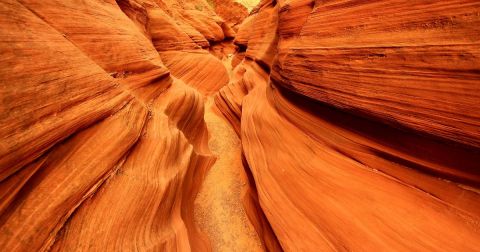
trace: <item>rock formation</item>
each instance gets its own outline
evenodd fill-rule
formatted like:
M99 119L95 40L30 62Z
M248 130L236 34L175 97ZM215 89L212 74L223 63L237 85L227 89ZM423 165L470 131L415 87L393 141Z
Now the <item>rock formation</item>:
M223 18L226 23L236 31L243 20L247 17L249 13L245 6L233 0L214 0L216 1L211 0L210 2L216 13L218 15Z
M480 251L480 2L472 0L418 1L387 0L379 1L262 0L252 11L233 1L179 0L6 0L0 2L0 111L0 246L6 251L399 251Z

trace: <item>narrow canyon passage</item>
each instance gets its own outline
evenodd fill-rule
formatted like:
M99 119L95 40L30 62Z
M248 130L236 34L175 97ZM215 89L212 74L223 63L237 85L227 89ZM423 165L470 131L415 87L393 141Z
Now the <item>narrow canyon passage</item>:
M194 213L195 220L201 231L205 233L209 239L213 251L263 251L264 249L259 237L245 212L244 199L248 184L241 157L242 153L241 141L231 125L217 108L214 99L214 95L204 96L205 109L204 119L207 127L209 137L208 144L210 150L216 158L215 163L207 172L201 185L200 190L195 200ZM236 51L232 41L224 41L214 46L211 53L219 58L223 64L216 64L215 72L226 70L230 80L232 76L232 55Z
M262 251L262 246L258 236L248 218L243 207L243 198L242 191L246 189L247 184L246 177L241 158L241 147L240 140L231 126L219 113L214 107L213 98L209 97L206 104L205 119L209 133L209 146L211 150L217 158L215 163L208 172L195 201L195 219L198 223L201 230L205 232L210 239L213 251Z
M212 166L206 171L204 181L197 176L196 180L201 181L200 189L195 199L194 210L194 219L200 230L207 236L213 251L264 251L265 249L254 227L246 214L244 203L249 184L247 176L242 161L242 148L240 139L232 126L219 110L215 103L214 98L217 94L212 87L222 87L221 83L226 80L230 81L233 77L232 66L233 54L237 51L232 39L213 44L210 49L210 54L198 54L198 52L182 52L183 59L175 57L170 61L170 53L164 53L167 62L172 62L171 68L182 70L178 72L173 71L172 76L176 75L188 84L192 84L203 97L204 107L204 118L208 134L208 147L216 159ZM185 60L190 57L200 60L208 59L209 67L199 66L190 67L191 61ZM194 69L195 75L184 70L189 68ZM224 75L224 78L215 78L220 75Z
M7 252L122 251L169 252L398 251L480 252L480 0L380 0L376 1L334 0L0 0L0 249Z

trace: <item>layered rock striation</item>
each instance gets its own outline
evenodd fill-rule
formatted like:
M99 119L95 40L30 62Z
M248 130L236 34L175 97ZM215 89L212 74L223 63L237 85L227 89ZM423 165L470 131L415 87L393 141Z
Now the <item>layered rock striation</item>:
M347 251L393 250L404 251L478 251L480 244L480 4L471 0L423 1L363 1L263 0L251 11L233 1L177 0L58 1L10 0L0 2L0 111L0 246L7 251Z
M207 171L217 159L208 148L208 131L204 120L205 96L214 92L229 81L228 73L221 61L208 52L211 43L217 43L234 36L234 32L211 8L205 1L153 1L146 0L90 1L24 1L11 0L0 3L2 34L1 89L2 99L0 165L1 192L0 243L4 250L14 251L51 250L57 251L128 250L195 250L208 251L212 247L209 239L199 228L194 219L194 201Z
M215 101L241 137L244 154L252 176L256 194L249 205L252 215L260 207L266 217L255 226L271 246L269 250L278 250L277 240L282 249L289 251L358 251L381 250L418 251L477 251L479 244L479 164L480 153L478 148L480 79L478 68L480 60L479 4L475 1L418 1L414 3L403 1L262 1L240 27L235 42L241 49L231 82L219 91Z

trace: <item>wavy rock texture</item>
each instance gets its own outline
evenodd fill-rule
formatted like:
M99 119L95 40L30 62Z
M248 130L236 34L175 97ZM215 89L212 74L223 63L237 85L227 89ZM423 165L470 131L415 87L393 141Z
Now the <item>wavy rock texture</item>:
M0 2L0 189L0 247L6 251L378 251L480 251L480 3L471 0L419 1L288 0L236 1L174 0L47 0L7 0Z
M478 12L480 5L479 1L420 1L413 6L408 2L399 0L364 3L352 1L333 1L315 5L302 23L297 22L303 18L293 19L289 18L285 23L286 28L279 30L282 40L279 46L278 61L274 66L272 78L277 84L309 97L370 118L374 117L383 122L399 125L418 132L435 136L474 147L480 147L480 135L478 103L479 97L478 87L479 75L478 71L480 30ZM280 15L290 16L289 11L298 12L287 3L283 6ZM302 78L304 74L308 72L308 79ZM352 24L352 17L358 22Z
M0 164L0 199L0 243L3 250L16 251L48 250L61 251L123 250L186 251L209 251L218 244L199 228L194 217L194 200L209 169L217 158L209 151L207 127L204 118L206 96L229 82L229 74L222 61L207 52L211 44L234 36L232 29L203 1L120 0L116 1L23 1L9 0L0 3L2 34L1 88L2 102ZM262 251L262 246L253 228L242 209L239 195L233 206L227 213L240 219L239 225L246 227L247 243L251 241ZM238 172L244 172L239 158L226 162L236 163ZM227 242L233 243L236 237L232 235Z
M262 221L253 222L269 250L278 250L277 240L282 249L289 251L358 251L385 250L414 251L477 251L480 243L479 226L479 181L478 116L480 88L478 12L480 8L476 1L418 1L414 3L402 1L263 1L244 22L239 29L235 42L241 48L243 61L234 68L232 81L217 94L216 103L241 137L243 149L255 188L246 211L253 215L260 208L266 216L256 214Z
M212 6L217 14L224 19L227 24L235 30L238 30L238 27L242 22L249 14L248 7L247 5L241 4L232 0L213 0L209 2L211 2Z

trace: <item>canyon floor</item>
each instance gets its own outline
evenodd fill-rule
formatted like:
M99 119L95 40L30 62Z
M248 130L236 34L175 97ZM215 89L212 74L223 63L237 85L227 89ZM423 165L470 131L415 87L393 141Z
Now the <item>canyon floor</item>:
M262 251L262 247L258 236L248 218L243 207L242 192L245 188L247 179L243 167L241 157L241 146L240 141L235 132L228 123L214 107L213 99L209 99L207 102L205 118L210 135L209 146L218 159L208 172L195 201L195 218L199 225L200 229L204 230L211 239L212 247L215 251Z

